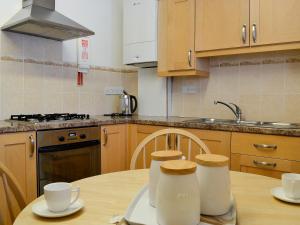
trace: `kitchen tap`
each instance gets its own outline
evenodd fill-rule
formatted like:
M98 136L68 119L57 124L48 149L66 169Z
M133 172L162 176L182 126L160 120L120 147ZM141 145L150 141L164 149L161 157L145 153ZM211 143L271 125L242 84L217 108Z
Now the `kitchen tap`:
M215 105L220 104L224 105L230 109L234 114L236 118L237 122L240 122L242 118L242 112L241 108L237 105L233 103L230 103L228 104L224 102L220 101L214 101L214 103ZM231 106L229 105L232 105L236 108L234 108Z

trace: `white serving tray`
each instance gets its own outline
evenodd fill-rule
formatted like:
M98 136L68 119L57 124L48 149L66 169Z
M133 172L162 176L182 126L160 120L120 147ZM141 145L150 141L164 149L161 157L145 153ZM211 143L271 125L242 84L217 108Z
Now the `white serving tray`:
M130 204L127 210L124 218L128 224L133 225L157 225L156 213L156 209L149 204L149 192L148 185L145 185L140 191L134 199ZM221 216L209 216L201 215L201 221L198 225L236 225L237 216L236 209L236 205L233 199L232 205L228 213Z

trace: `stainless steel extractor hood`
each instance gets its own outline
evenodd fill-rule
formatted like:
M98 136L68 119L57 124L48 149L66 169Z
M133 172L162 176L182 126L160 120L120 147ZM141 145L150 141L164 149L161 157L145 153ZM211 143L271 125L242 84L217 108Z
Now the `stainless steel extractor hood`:
M55 0L23 0L23 8L14 16L1 28L2 30L30 35L51 39L60 41L93 35L94 35L94 32L84 27L63 15L55 11Z

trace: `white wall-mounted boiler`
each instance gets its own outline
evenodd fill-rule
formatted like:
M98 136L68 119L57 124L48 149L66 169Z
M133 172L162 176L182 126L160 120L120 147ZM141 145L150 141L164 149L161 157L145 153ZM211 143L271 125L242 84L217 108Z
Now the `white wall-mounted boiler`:
M144 68L155 67L157 66L157 18L158 0L124 0L123 17L124 41L123 46L123 62L127 65L131 65Z

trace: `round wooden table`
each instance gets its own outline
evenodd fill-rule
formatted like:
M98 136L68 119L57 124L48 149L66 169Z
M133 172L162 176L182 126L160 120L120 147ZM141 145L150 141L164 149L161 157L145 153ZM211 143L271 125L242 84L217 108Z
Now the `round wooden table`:
M41 200L41 197L30 204L20 213L13 225L41 225L48 224L71 225L108 225L110 220L113 215L123 215L131 201L139 190L148 180L148 170L136 170L134 171L127 171L97 176L74 182L74 186L79 186L81 190L80 198L84 200L85 204L85 208L81 211L71 216L59 219L45 219L33 215L31 208L33 203ZM238 225L295 225L300 224L300 206L285 203L275 199L270 193L271 189L280 185L280 180L262 176L236 172L231 172L232 191L237 203L238 221Z

